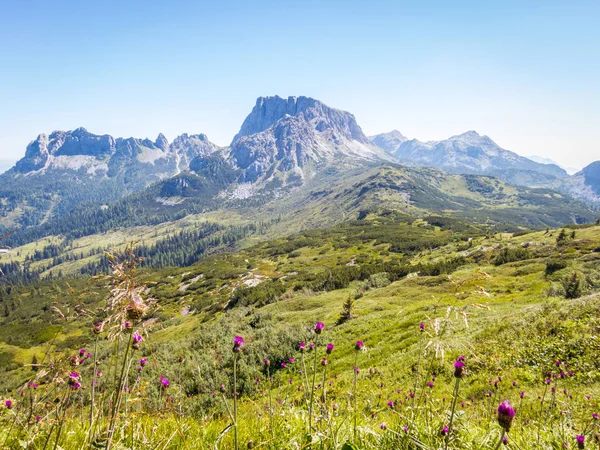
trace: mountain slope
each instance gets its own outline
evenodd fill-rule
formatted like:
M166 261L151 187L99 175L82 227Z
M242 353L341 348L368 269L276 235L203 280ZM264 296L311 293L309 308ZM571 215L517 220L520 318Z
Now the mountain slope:
M554 188L582 201L600 208L600 161L596 161L587 166L579 172L565 179L559 181L555 183Z
M408 140L401 135L395 135L391 133L382 134L371 137L371 141L379 145L404 163L415 165L434 167L453 173L466 173L492 175L497 176L513 184L532 186L547 186L556 179L565 178L568 174L555 164L541 164L520 156L513 152L503 149L487 136L482 136L474 131L469 131L442 141L421 142L415 139Z
M288 198L266 204L263 209L275 216L285 215L291 219L279 226L297 231L328 225L334 222L361 217L372 212L397 211L416 216L438 214L467 220L471 223L503 229L515 229L520 227L539 228L570 223L582 223L594 221L597 215L585 205L548 189L516 187L494 177L465 174L451 174L431 168L415 168L380 162L367 169L340 172L330 171L319 176L310 184L296 192Z

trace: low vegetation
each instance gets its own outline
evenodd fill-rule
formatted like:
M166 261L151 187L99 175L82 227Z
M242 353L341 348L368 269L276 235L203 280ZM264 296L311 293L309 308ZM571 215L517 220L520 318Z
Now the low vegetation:
M515 448L595 448L599 427L600 366L597 341L600 276L600 226L580 228L557 241L561 229L517 234L492 234L454 220L366 214L362 220L258 244L237 252L208 256L185 268L145 268L135 251L109 257L111 273L88 278L56 279L0 286L0 357L1 377L0 442L5 448L157 448L161 449L248 448L426 449Z

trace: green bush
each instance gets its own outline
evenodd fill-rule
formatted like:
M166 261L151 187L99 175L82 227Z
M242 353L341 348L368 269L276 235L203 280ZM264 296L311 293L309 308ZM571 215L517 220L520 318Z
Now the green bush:
M502 250L493 260L494 265L499 266L507 263L520 261L532 258L530 251L526 249L518 247L507 247Z
M560 259L551 259L546 263L546 267L545 272L546 276L550 275L554 273L567 267L568 265L567 261Z
M569 299L573 299L581 297L585 288L585 281L581 275L576 272L574 272L568 276L564 278L563 282L563 286L565 291L565 298Z

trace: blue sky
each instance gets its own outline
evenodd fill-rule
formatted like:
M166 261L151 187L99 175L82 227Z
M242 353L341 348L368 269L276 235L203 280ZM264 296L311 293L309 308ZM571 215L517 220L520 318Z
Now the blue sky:
M154 138L161 131L171 140L180 133L206 133L216 144L227 145L260 95L308 95L354 114L367 135L397 129L409 137L424 140L441 139L472 129L490 136L500 145L524 155L540 154L569 166L582 166L600 157L600 1L499 1L495 2L427 1L317 1L288 2L244 1L187 2L119 1L0 1L0 159L20 159L27 144L40 133L83 126L93 133Z

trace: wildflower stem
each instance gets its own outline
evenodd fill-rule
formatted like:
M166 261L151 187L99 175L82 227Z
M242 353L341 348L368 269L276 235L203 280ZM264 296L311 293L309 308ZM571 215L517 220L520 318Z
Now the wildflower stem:
M324 404L326 401L326 385L325 387L326 379L327 365L324 365L323 368L322 390L322 400Z
M269 405L269 411L270 425L272 438L274 438L273 414L274 412L272 406L272 395L273 381L270 374L270 368L271 367L267 366L267 374L269 381L268 395Z
M507 432L503 429L498 442L495 448L495 450L498 450L500 447L503 441L504 437L506 433Z
M416 369L415 380L413 391L412 403L411 406L414 406L415 396L416 398L416 392L418 385L419 376L422 351L423 339L422 332L419 340L419 344L418 357Z
M305 356L303 352L301 355L302 375L302 379L304 399L305 403L308 401L308 389L309 387L308 374L306 370L305 360Z
M88 442L91 442L93 430L93 421L95 406L95 394L96 376L97 368L96 370L97 350L97 345L98 337L96 334L94 342L94 350L92 364L93 367L91 393L91 401L90 406L89 421Z
M355 354L354 368L353 391L352 395L353 405L353 440L356 444L357 436L357 401L356 396L357 384L358 368L357 364L358 354L358 350Z
M453 394L453 399L451 409L451 413L448 428L448 432L445 437L445 450L449 449L448 448L450 433L452 433L452 427L456 404L458 396L460 381L460 377L457 377L455 383Z
M63 401L63 414L58 427L57 434L54 446L54 450L58 449L58 445L62 430L64 422L65 422L68 405L68 404L70 397L70 392L67 392L66 398Z
M233 402L234 406L233 411L234 433L235 450L239 450L238 441L238 433L237 410L237 354L234 354L233 365Z
M116 425L116 421L120 404L124 382L125 374L129 352L132 344L133 336L133 327L131 327L129 331L129 339L126 348L118 384L117 388L116 397L112 409L108 439L106 450L110 450L113 437Z
M312 431L312 418L313 408L314 394L316 377L317 365L317 356L318 342L319 340L318 335L315 341L314 351L313 372L311 391L309 407L309 420L308 433L310 434Z

